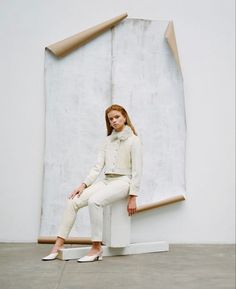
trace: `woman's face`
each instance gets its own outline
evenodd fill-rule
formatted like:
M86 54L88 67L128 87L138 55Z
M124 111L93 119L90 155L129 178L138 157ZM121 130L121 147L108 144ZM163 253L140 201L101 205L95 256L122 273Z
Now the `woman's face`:
M111 126L117 131L121 131L124 127L126 120L126 119L122 114L121 112L116 110L113 110L109 112L108 115L107 115Z

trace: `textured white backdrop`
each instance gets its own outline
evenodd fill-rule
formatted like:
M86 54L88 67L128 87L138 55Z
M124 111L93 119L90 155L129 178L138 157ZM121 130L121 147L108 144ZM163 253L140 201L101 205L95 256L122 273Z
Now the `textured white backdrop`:
M142 140L144 149L144 163L142 183L138 199L138 205L163 199L176 194L185 193L185 149L186 129L183 84L183 79L170 49L164 37L168 21L156 21L136 19L126 19L94 40L61 59L57 58L47 51L45 53L45 82L46 104L46 133L43 200L40 236L56 235L68 193L83 180L94 163L99 146L106 134L104 110L112 103L118 103L126 108L135 127ZM87 208L83 208L79 213L74 227L70 236L90 236L90 222Z

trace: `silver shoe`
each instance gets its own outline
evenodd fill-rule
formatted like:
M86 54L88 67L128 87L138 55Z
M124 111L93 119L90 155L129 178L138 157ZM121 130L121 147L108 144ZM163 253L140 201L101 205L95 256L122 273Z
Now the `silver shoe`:
M42 258L42 261L48 261L55 260L57 257L59 253L57 251L56 253L52 253Z
M102 260L102 256L103 250L101 249L97 254L89 256L87 255L78 259L77 262L87 262L100 261Z

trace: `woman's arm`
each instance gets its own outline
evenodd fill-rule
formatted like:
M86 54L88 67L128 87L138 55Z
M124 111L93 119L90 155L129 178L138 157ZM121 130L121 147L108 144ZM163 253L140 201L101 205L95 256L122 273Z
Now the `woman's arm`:
M140 188L142 174L143 160L143 155L142 144L139 138L137 136L134 141L132 145L131 152L132 172L132 176L130 185L129 198L128 202L127 209L129 216L130 216L136 212L137 205L136 202L136 197L138 196L138 192Z
M94 182L101 172L105 164L105 156L106 144L106 140L105 140L100 147L97 157L96 163L89 172L87 176L82 183L88 187L89 186Z
M139 137L135 137L132 144L131 149L131 160L132 170L131 168L132 174L130 186L129 195L131 195L138 196L138 192L140 188L142 174L143 162L143 152L142 145L141 141Z
M130 216L135 213L137 208L136 199L137 196L135 195L130 195L129 198L128 202L127 209L129 216Z

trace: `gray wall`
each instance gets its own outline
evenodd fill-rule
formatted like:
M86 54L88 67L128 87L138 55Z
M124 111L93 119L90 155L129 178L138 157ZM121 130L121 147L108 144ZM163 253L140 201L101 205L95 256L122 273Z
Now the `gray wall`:
M234 109L235 105L234 94L234 16L234 1L209 0L193 1L186 0L180 1L171 0L145 1L74 1L45 1L14 0L1 2L0 17L0 35L2 40L0 47L0 96L0 129L1 133L0 150L0 241L36 241L39 233L43 185L43 165L45 121L44 72L44 47L48 45L127 11L130 17L174 21L177 41L184 78L187 132L186 161L186 189L189 200L178 204L132 217L132 238L136 240L165 240L178 243L195 243L199 242L230 243L234 242L235 231L234 210L235 201L234 184Z

